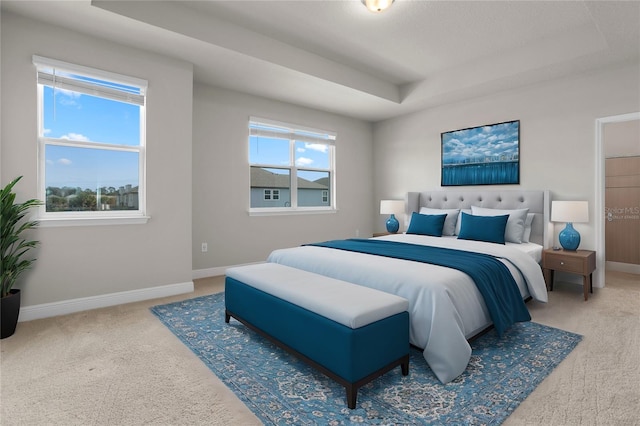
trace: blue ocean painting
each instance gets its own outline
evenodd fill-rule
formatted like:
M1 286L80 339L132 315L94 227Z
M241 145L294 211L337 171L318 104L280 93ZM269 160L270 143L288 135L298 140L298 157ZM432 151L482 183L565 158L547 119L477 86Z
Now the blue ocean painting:
M441 133L442 149L442 186L477 185L504 184L519 184L519 120Z

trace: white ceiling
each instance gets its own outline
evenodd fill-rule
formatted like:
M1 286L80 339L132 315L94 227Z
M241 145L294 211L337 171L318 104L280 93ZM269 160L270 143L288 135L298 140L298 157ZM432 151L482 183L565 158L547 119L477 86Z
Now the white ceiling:
M13 1L3 0L2 9L124 44L179 58L194 63L195 81L372 121L377 121L437 105L608 66L640 62L640 1L466 1L398 0L384 13L372 14L358 0L236 1Z

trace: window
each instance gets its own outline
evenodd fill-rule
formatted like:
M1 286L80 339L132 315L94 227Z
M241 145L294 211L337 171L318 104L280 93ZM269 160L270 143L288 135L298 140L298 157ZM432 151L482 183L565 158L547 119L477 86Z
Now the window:
M268 189L264 189L264 200L279 200L279 190L277 189L272 189L274 190Z
M41 57L34 56L33 61L37 68L38 128L39 198L45 201L39 218L45 222L61 220L67 221L80 220L85 224L92 219L104 223L124 222L137 223L146 221L145 194L145 104L147 81Z
M308 128L266 119L250 117L249 128L250 199L251 213L271 213L335 211L335 175L334 171L336 134L332 132Z

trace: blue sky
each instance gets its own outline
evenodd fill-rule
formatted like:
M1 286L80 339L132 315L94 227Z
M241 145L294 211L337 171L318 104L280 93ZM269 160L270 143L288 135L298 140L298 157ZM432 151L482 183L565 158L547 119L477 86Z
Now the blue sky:
M443 133L442 138L442 149L443 163L454 163L466 158L482 158L513 154L518 153L519 143L519 121L510 122L478 127Z
M50 86L44 86L44 135L53 138L70 139L100 143L135 146L140 144L140 110L138 106L60 89L53 90ZM46 169L45 186L61 187L65 186L96 190L101 187L119 187L128 184L138 186L138 153L120 152L48 145L45 153Z

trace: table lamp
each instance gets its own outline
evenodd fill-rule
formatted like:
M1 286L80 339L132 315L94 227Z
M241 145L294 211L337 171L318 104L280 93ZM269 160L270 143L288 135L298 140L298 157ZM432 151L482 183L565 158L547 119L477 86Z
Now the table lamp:
M552 201L551 211L551 222L566 222L566 226L559 234L559 240L561 245L565 250L574 251L577 249L580 243L580 234L573 228L573 223L584 223L588 222L588 201Z
M386 228L389 233L397 233L399 229L399 223L394 214L404 211L404 200L381 200L380 205L380 214L390 214L390 216L386 223Z

